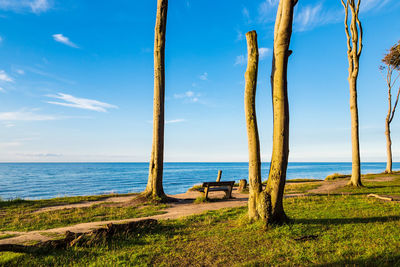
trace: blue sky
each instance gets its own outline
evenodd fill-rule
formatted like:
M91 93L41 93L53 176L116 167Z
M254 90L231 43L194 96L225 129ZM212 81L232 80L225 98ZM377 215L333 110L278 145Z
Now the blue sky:
M136 1L125 0L107 1L72 0L0 0L0 161L119 161L149 161L152 136L153 46L156 0ZM243 108L244 76L247 52L244 34L251 30L257 30L260 50L259 78L257 96L257 111L263 161L269 161L272 147L272 112L270 87L271 51L273 44L273 28L278 0L219 0L176 0L169 3L167 30L166 61L166 108L165 161L247 161L247 140ZM290 110L290 161L351 161L349 95L347 72L346 42L343 23L344 12L339 0L331 1L300 0L296 8L291 48L294 52L290 59L288 75ZM359 98L361 157L363 161L385 161L384 122L387 110L387 93L384 80L379 72L380 61L385 51L400 39L400 3L396 0L362 0L361 21L364 27L364 49L362 54L359 81ZM400 114L396 115L392 125L393 151L394 161L400 161Z

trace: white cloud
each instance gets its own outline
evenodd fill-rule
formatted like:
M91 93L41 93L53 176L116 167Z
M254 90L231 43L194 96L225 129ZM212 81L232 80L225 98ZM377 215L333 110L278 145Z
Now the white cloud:
M376 10L380 9L386 5L390 2L394 1L392 0L363 0L362 2L361 0L360 8L361 12L366 12L373 9Z
M199 76L200 79L204 81L208 80L208 74L209 73L205 72L203 74Z
M20 12L27 11L32 12L38 14L44 12L45 12L51 8L52 6L51 2L47 0L0 0L0 9L5 10L10 10L16 12Z
M166 120L165 123L168 124L178 123L186 121L185 119L174 119L172 120Z
M21 111L9 112L0 112L0 121L8 121L6 122L15 121L45 121L54 120L58 119L55 116L49 115L38 114L33 111L19 110Z
M4 148L13 147L19 146L23 145L19 142L0 142L0 148Z
M0 92L5 93L5 89L1 87L0 88Z
M9 128L15 127L16 125L12 123L4 123L4 125L3 123L4 127Z
M242 14L244 18L247 23L251 23L251 19L249 11L245 6L242 10Z
M76 108L96 111L101 112L107 112L107 109L115 108L119 108L117 106L95 100L75 97L74 96L62 93L58 93L57 95L45 95L48 97L64 100L65 102L46 101L48 102L46 103L57 105Z
M239 30L237 30L237 36L236 40L239 41L241 41L245 39L245 35Z
M275 19L277 9L278 3L279 5L279 0L265 0L259 5L258 12L258 21L262 23L274 21Z
M236 57L235 61L234 66L242 65L246 64L247 61L245 57L243 56L245 55L240 55Z
M31 8L34 13L38 13L43 12L49 9L50 7L50 5L48 1L46 0L37 0L33 1L29 4Z
M294 20L294 27L296 31L307 31L319 26L325 25L330 23L334 23L340 21L342 21L344 17L343 12L343 8L332 10L328 10L327 8L323 7L322 2L314 6L311 5L307 6L299 6L299 10L295 13L297 14Z
M0 80L3 81L8 82L12 82L14 81L11 77L10 78L4 70L0 70Z
M190 90L182 94L174 94L174 98L177 99L184 99L186 101L194 103L199 102L200 99L198 98L202 95L200 93L196 93Z
M53 34L53 39L57 42L59 42L71 47L75 48L79 48L76 44L69 40L70 39L62 34Z
M260 47L259 50L259 59L261 60L265 59L269 54L270 56L271 50L270 48Z
M25 73L25 71L21 69L18 69L14 71L21 75L24 75Z

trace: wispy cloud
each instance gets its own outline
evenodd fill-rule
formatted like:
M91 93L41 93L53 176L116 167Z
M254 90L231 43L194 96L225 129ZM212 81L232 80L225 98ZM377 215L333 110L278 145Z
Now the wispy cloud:
M234 66L242 65L246 64L247 61L244 55L239 55L238 57L237 55L235 61Z
M8 82L12 82L14 81L4 70L0 70L0 80L3 81Z
M52 6L51 2L47 0L0 0L0 9L4 10L8 10L16 12L22 12L26 11L35 13L37 14L48 11Z
M200 93L196 93L192 91L186 91L185 93L181 94L174 94L174 98L177 99L183 99L189 102L195 103L199 102L201 94Z
M245 36L242 31L238 30L237 29L237 34L236 41L241 41L245 39Z
M75 48L79 48L76 44L69 40L70 39L62 34L53 34L52 36L55 41L58 42L59 42L68 46Z
M271 49L269 48L264 47L260 47L259 50L259 59L262 60L269 56L271 53Z
M75 84L75 81L72 81L58 76L44 71L36 68L29 67L25 67L26 70L35 74L37 74L43 76L69 84Z
M242 9L242 13L243 17L247 23L251 23L251 19L249 10L245 7Z
M205 72L203 74L199 76L199 79L204 81L208 80L208 74L209 73Z
M5 89L1 87L0 86L0 91L1 93L5 93Z
M19 153L16 155L26 157L32 157L47 158L52 157L50 158L58 157L62 157L63 155L64 154L50 153Z
M3 41L3 37L1 36L0 36L0 43L4 42Z
M25 71L21 69L18 69L14 71L16 72L20 75L24 75L25 73Z
M294 27L296 31L307 31L319 26L325 25L331 23L335 23L339 21L343 20L343 12L342 8L334 9L335 10L330 10L325 7L320 3L313 6L313 5L304 6L300 6L295 17Z
M66 102L47 101L47 103L57 105L76 108L96 111L99 112L107 112L108 110L109 109L114 108L118 108L117 106L95 100L83 98L79 98L74 96L62 93L58 93L57 95L46 95L47 97L59 99L64 101Z
M392 0L363 0L362 2L361 0L360 8L361 12L366 12L372 10L372 9L377 10L382 8L388 4L389 3L394 1Z
M58 119L54 116L35 113L35 110L29 110L23 109L23 110L11 112L0 112L0 121L5 121L9 122L14 121L47 121L54 120Z
M263 23L270 22L275 20L275 16L277 9L278 3L279 5L279 0L265 0L259 5L258 10L258 22Z
M0 148L4 148L13 147L20 146L23 144L19 142L0 142Z
M183 122L187 121L184 119L174 119L172 120L166 120L165 123L167 124L171 124Z

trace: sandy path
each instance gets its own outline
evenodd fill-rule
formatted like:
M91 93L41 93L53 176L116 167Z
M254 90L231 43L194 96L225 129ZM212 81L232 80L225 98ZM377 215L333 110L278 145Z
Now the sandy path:
M95 222L83 223L75 225L45 230L26 232L6 231L0 232L0 235L9 234L17 235L18 236L0 240L0 244L21 244L29 242L46 241L52 239L58 235L64 235L66 231L77 232L77 233L88 232L94 229L102 227L107 224L112 223L126 223L140 220L145 218L161 220L170 219L175 219L193 215L200 214L206 211L217 210L225 208L233 208L247 205L248 194L240 194L234 191L232 194L234 198L232 199L199 204L192 204L193 200L201 194L195 191L190 191L186 193L172 196L180 201L169 205L164 211L166 213L147 217L119 220L115 220ZM97 204L106 203L122 203L131 201L136 196L126 196L122 197L111 197L103 200L59 206L47 207L34 212L43 212L64 209L87 207ZM331 181L323 181L318 188L310 190L304 194L291 194L285 195L285 198L306 196L312 194L329 194L346 185L349 179L339 179ZM376 177L373 181L390 181L394 179L393 177ZM219 197L223 197L225 193L219 192L214 192L210 193L210 198Z
M91 230L98 228L110 223L126 223L143 219L158 219L156 220L175 219L193 215L200 214L206 211L237 207L243 206L247 205L248 195L246 194L233 193L234 199L206 203L196 204L190 203L200 194L197 192L187 192L189 193L171 196L182 200L178 202L170 204L168 208L164 210L167 213L147 217L128 219L83 223L75 225L51 229L26 232L6 231L0 233L3 234L14 234L18 236L0 240L0 244L21 244L29 242L46 241L52 239L57 235L64 235L66 231L77 232L77 233L88 232ZM225 194L220 192L214 192L211 197L221 197ZM133 198L131 197L125 199L126 202ZM121 198L118 202L122 202ZM76 207L77 204L72 204Z
M45 207L39 209L33 212L34 213L39 213L52 211L76 208L80 208L89 207L97 204L112 203L122 203L127 202L135 198L138 195L133 195L131 196L119 196L106 198L101 200L93 201L87 201L79 203L73 204L69 204L53 206Z
M329 181L323 181L319 187L308 191L307 193L312 194L329 194L338 189L345 186L348 183L349 179L345 178L347 179L340 179Z

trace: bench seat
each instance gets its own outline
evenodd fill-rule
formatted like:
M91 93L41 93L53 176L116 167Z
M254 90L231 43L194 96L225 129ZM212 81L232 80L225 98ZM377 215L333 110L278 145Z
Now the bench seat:
M232 191L235 181L225 181L223 182L205 182L202 184L202 188L198 191L203 192L203 193L206 199L208 198L208 193L211 191L215 192L216 191L221 191L225 192L225 198L232 198Z

